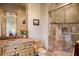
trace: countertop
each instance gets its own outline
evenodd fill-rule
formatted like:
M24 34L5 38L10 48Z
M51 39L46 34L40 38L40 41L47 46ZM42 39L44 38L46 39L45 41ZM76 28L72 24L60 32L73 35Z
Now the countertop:
M27 44L27 42L33 42L33 39L27 38L18 38L16 39L12 39L0 40L0 48L2 48L14 45L23 44Z

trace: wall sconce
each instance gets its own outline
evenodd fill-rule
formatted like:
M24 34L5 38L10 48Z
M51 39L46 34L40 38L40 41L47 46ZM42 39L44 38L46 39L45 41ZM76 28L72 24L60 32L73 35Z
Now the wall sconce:
M22 24L26 24L26 20L23 20Z

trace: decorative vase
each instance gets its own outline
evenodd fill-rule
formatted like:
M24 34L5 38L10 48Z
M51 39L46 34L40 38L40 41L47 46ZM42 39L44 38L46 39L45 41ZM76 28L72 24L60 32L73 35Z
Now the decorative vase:
M28 38L28 35L26 35L26 38Z
M23 38L26 38L26 35L23 35Z

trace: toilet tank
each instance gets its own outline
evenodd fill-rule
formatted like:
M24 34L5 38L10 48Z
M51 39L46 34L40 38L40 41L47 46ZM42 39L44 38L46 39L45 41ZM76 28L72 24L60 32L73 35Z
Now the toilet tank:
M36 49L44 47L43 46L43 42L40 40L34 40L35 46L36 44Z

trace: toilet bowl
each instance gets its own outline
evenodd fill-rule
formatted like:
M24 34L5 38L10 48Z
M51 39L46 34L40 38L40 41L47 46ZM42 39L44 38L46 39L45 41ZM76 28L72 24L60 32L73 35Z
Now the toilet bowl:
M41 40L35 40L36 49L36 53L40 56L45 56L47 51L47 49L46 51L43 47L43 44Z
M48 52L43 48L38 48L37 50L37 54L40 56L46 56L46 52Z

